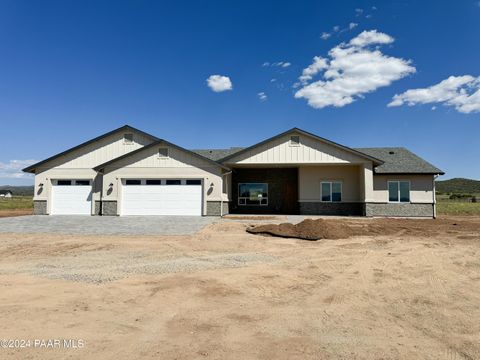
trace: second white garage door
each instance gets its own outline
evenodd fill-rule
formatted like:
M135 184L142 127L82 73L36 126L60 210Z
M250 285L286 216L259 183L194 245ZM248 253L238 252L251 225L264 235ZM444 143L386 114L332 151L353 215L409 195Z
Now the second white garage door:
M122 206L121 215L187 215L202 216L202 188L201 181L196 179L186 180L178 180L174 179L162 180L129 179L122 182Z

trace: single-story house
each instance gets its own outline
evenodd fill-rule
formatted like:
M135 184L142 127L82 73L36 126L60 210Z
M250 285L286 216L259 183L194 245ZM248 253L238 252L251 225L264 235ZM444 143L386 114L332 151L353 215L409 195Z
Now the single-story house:
M5 198L11 198L13 194L12 191L8 190L0 190L0 197Z
M35 174L34 214L137 215L176 215L221 216L229 213L244 214L286 214L435 217L435 179L442 171L404 148L350 148L297 128L289 130L246 148L189 150L129 126L124 126L28 167L23 171Z

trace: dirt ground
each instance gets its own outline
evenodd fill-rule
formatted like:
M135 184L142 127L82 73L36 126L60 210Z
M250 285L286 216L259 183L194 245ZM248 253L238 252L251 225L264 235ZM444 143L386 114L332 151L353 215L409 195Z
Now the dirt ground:
M352 219L336 221L352 226L393 227L387 236L381 232L344 239L309 241L248 234L245 230L256 222L227 220L212 224L193 236L144 237L94 236L68 236L56 234L0 234L0 339L72 339L84 341L84 346L76 349L31 347L17 349L0 347L0 359L373 359L480 359L480 217L451 217L437 220Z
M18 216L31 215L33 214L33 210L31 209L12 209L10 210L4 210L0 211L0 218L5 217L11 217Z

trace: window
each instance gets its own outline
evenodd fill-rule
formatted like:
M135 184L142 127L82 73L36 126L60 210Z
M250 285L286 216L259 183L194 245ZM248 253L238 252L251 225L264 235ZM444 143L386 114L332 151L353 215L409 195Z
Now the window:
M79 186L83 186L90 185L90 180L76 180L75 183L75 185Z
M264 206L268 205L268 183L239 183L238 200L238 205L245 206L251 205L256 206Z
M389 202L410 202L410 182L408 181L388 181Z
M131 133L128 133L124 134L124 144L133 144L133 134Z
M159 148L158 155L159 153L159 157L163 158L167 158L169 155L168 148Z
M201 185L201 180L193 179L187 179L186 181L186 185Z
M181 185L181 180L177 179L170 179L166 180L166 185Z
M161 185L161 180L159 179L149 179L151 180L146 180L146 185Z
M57 185L62 186L70 186L72 185L72 181L70 180L57 180Z
M321 201L324 202L341 202L342 200L342 184L343 183L339 182L325 181L327 182L321 182Z
M299 146L300 144L300 137L297 135L292 135L290 138L290 146Z
M125 184L128 185L141 185L141 180L137 179L129 179L127 180L126 180Z

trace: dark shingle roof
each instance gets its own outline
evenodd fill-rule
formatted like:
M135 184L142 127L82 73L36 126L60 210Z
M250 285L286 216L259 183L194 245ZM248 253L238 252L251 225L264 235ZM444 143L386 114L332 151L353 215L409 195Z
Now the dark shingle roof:
M375 168L375 173L382 174L404 173L415 174L444 174L444 172L416 155L407 149L402 147L384 147L380 148L354 148L356 150L384 161L384 164L380 165Z
M191 150L194 152L202 156L214 161L217 161L231 155L244 149L245 148L239 147L232 147L228 149L207 149Z
M13 194L11 190L0 190L0 195L2 195Z

